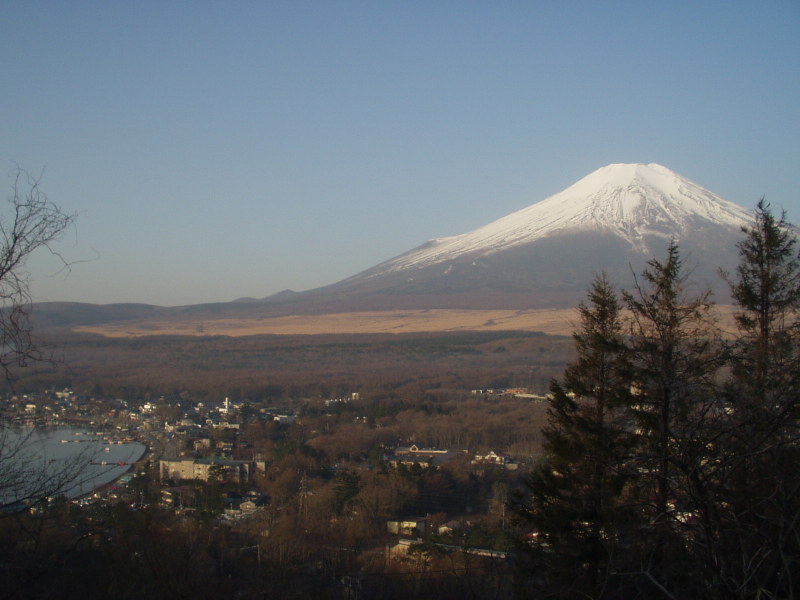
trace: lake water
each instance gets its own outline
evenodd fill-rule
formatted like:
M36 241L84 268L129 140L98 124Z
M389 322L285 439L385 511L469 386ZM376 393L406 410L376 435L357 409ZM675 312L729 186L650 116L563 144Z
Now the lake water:
M113 432L100 434L83 429L67 428L37 428L39 429L5 430L3 443L0 447L0 453L8 454L10 448L14 447L20 439L24 439L24 451L19 454L18 464L24 463L30 472L54 474L71 462L80 466L80 475L70 482L75 485L63 491L66 496L72 498L87 494L97 487L116 480L131 468L131 464L139 460L146 451L146 446L137 442L119 442ZM17 499L7 496L0 499L4 503Z

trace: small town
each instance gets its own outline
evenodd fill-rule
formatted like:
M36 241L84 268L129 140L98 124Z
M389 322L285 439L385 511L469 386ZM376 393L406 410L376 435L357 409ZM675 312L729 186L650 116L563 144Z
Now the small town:
M367 563L369 570L426 569L462 554L478 574L487 568L507 579L512 562L512 524L505 510L512 490L519 489L534 456L516 457L497 447L436 447L391 437L397 433L389 417L375 418L361 414L359 393L307 403L294 410L260 407L227 398L217 402L194 402L184 399L135 402L78 396L68 389L5 398L2 417L20 425L56 430L97 432L95 456L84 456L85 461L98 465L108 445L140 443L146 447L144 454L117 478L73 499L51 495L48 503L32 509L41 514L65 510L74 523L93 523L106 511L134 513L156 511L187 528L189 523L201 524L217 535L241 535L243 547L228 558L233 562L253 558L276 561L290 573L311 571L318 577L330 572L348 582L336 584L343 590L350 589ZM507 390L474 390L469 394L489 403L538 403L524 389Z

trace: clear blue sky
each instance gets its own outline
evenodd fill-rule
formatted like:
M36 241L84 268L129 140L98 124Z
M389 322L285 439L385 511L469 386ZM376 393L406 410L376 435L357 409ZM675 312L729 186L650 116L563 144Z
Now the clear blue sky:
M0 29L3 64L0 129L0 183L15 164L44 175L42 184L52 201L81 214L76 228L58 248L75 264L68 277L53 276L57 265L44 254L29 262L36 299L176 305L266 296L286 288L303 290L338 281L433 238L466 232L557 192L597 168L613 162L658 162L737 203L752 207L762 194L800 223L800 1L734 2L407 1L165 2L30 2L4 1Z

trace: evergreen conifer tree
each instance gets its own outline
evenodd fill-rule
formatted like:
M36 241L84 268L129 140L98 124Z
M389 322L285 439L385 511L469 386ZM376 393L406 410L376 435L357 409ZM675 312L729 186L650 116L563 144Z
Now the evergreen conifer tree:
M735 349L733 365L737 385L744 386L750 399L766 408L782 410L792 409L791 403L796 400L799 372L797 340L800 329L798 314L800 307L800 259L797 248L797 231L788 222L784 213L777 219L763 198L756 207L754 227L743 229L747 237L737 245L741 260L731 285L732 294L739 309L736 318L740 334Z
M729 597L793 597L800 594L797 578L800 571L800 261L797 232L788 222L784 212L777 218L763 198L756 207L754 226L744 229L745 239L738 244L740 263L730 283L733 297L739 309L736 315L739 335L732 349L728 412L728 435L717 445L721 448L719 488L725 503L721 505L712 538L716 543L719 577Z
M576 597L609 598L644 597L729 599L794 597L800 595L800 357L800 259L797 230L762 201L757 205L755 222L738 245L740 264L730 282L739 336L731 343L723 343L716 327L709 292L691 293L678 245L671 242L665 260L651 260L631 291L622 295L629 315L623 319L621 305L604 275L595 279L586 303L579 306L580 326L574 335L578 355L559 382L553 382L544 444L545 458L528 480L529 498L518 509L534 537L526 544L534 561L527 589L537 597Z
M691 491L691 479L697 479L708 459L708 430L714 422L716 400L715 381L723 356L711 316L710 292L701 292L693 297L689 294L687 277L677 243L672 241L664 261L652 259L631 291L623 294L631 316L630 346L634 388L633 409L637 422L640 443L632 464L640 479L639 498L641 529L640 561L638 576L642 592L678 596L697 585L693 540L696 534L693 518L697 511L698 500Z
M535 535L532 546L537 568L543 568L546 576L536 582L549 596L571 598L580 596L595 597L604 595L604 590L621 585L614 577L623 553L622 525L628 518L621 499L630 473L624 467L633 439L630 427L626 420L630 396L630 382L620 302L605 275L598 275L588 295L588 302L579 305L580 325L574 336L578 357L566 370L562 382L552 382L548 425L544 431L546 457L528 480L530 499L522 513Z

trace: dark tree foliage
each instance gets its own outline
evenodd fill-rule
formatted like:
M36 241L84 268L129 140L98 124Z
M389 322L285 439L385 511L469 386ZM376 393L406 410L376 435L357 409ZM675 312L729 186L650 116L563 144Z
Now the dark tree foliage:
M739 308L736 318L740 333L733 362L735 376L738 383L746 386L748 396L756 403L764 406L791 402L796 391L798 376L797 336L800 325L796 317L800 302L800 259L797 248L797 230L786 221L785 212L777 219L763 198L757 205L755 226L743 230L747 237L737 245L742 260L731 283L732 294Z
M745 230L746 237L738 246L741 262L731 283L732 294L739 308L736 318L740 332L731 356L732 377L728 391L730 420L719 484L727 501L714 523L713 538L719 541L715 555L721 582L732 597L793 597L800 592L800 586L796 582L800 568L800 381L800 260L797 249L797 230L788 223L784 213L776 218L763 198L757 205L755 225Z
M340 471L336 476L334 480L335 501L337 514L341 514L345 504L357 495L360 490L360 477L358 473L353 471Z
M624 342L621 306L605 274L596 278L588 295L588 304L580 304L581 326L574 336L578 357L566 370L562 382L553 381L549 412L549 425L544 429L546 458L527 481L531 497L522 509L525 520L537 531L537 537L530 541L534 561L548 574L533 584L554 597L572 598L579 593L600 595L610 587L619 588L623 583L613 577L626 541L619 525L629 521L630 513L623 498L623 490L632 477L625 466L634 438L629 428L627 409L630 404L630 367Z
M525 542L534 558L525 584L535 597L744 599L749 598L795 598L800 592L800 337L800 261L797 230L762 201L757 205L754 223L738 246L741 262L734 276L727 276L738 311L734 316L738 329L734 339L723 343L711 315L712 305L708 293L692 294L677 244L671 244L664 261L652 259L631 292L623 294L627 313L622 319L602 278L591 288L589 306L580 306L581 326L575 337L578 359L566 371L562 382L553 384L543 463L530 480L528 496L518 509L534 541ZM598 444L600 430L609 433L610 445ZM596 326L604 322L615 323L609 331ZM607 373L616 374L609 389Z
M715 398L715 377L721 365L721 345L715 338L710 312L712 305L709 291L693 296L688 294L688 280L677 243L671 242L665 261L651 260L632 291L623 294L631 316L630 350L634 369L634 402L631 409L636 418L640 435L638 451L631 465L641 476L640 496L642 541L640 551L640 570L642 577L662 589L679 588L681 579L694 569L690 560L685 563L687 539L692 536L685 517L694 508L682 490L686 489L686 479L704 460L706 427L712 415Z

